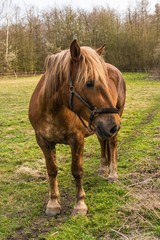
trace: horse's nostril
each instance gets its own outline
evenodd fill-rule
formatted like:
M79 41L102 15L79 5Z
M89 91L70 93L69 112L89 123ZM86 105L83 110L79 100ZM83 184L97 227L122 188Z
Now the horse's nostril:
M111 127L110 133L113 134L117 132L118 130L117 126L115 125L112 129Z

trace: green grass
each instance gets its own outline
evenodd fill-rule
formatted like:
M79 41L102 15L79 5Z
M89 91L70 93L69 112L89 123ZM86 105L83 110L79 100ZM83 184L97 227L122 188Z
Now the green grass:
M119 182L114 184L110 184L104 179L98 176L98 172L100 155L100 148L96 136L89 137L85 141L84 164L85 173L84 178L84 188L87 195L86 202L89 207L89 214L85 217L78 217L72 216L72 210L75 200L75 185L70 170L71 157L69 147L64 145L57 145L57 154L59 165L59 173L58 177L61 196L62 214L56 218L50 218L45 215L45 208L48 198L48 192L49 188L46 175L46 171L44 157L35 140L34 133L27 116L29 100L37 82L40 77L12 79L1 79L0 82L0 217L0 239L7 240L37 239L41 240L66 239L74 240L111 239L157 239L160 234L160 224L158 196L159 190L159 182L158 177L160 153L160 81L148 80L146 74L134 73L124 73L127 85L127 99L122 122L122 128L119 135L118 154L118 160Z

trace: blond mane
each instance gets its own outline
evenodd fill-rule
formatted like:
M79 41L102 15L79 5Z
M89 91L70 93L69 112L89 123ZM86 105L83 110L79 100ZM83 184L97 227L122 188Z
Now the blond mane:
M75 82L82 88L88 80L94 80L96 86L103 82L107 87L107 85L106 78L107 80L108 74L107 69L104 61L102 57L98 55L96 51L93 49L89 47L81 47L81 60L78 67ZM46 77L45 88L46 92L51 93L53 93L57 91L60 85L61 87L65 80L66 81L68 82L70 77L71 67L71 58L70 51L68 50L64 50L60 52L52 55L47 58L46 63L46 74L45 72Z

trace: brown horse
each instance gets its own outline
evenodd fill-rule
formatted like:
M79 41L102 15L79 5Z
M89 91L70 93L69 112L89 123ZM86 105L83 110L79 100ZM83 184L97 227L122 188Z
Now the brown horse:
M29 119L35 131L37 142L43 152L45 157L50 186L50 195L46 210L46 214L51 215L55 215L61 213L61 208L59 200L59 194L57 178L57 168L55 144L60 143L71 145L72 163L71 170L76 182L77 192L76 198L76 203L74 207L73 213L76 214L86 215L88 209L85 203L85 193L82 186L83 166L83 158L84 138L95 132L99 140L101 147L101 165L100 170L103 175L108 175L108 179L112 181L117 180L117 165L116 161L117 135L121 122L121 116L123 111L125 100L125 82L119 70L113 66L104 62L103 58L100 56L103 50L104 46L96 50L89 47L80 47L75 39L71 44L70 50L65 50L50 56L47 60L45 73L40 80L32 95L29 108Z

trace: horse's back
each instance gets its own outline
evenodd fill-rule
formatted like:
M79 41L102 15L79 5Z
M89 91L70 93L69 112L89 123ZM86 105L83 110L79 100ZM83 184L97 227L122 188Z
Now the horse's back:
M117 108L118 108L120 112L120 116L122 114L124 107L125 103L126 91L126 86L125 81L123 77L121 72L113 65L108 63L106 63L107 69L108 69L109 79L114 82L114 86L115 85L118 97L117 102Z

